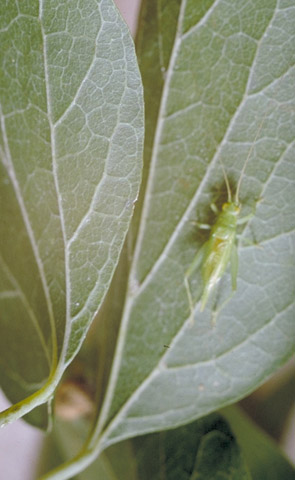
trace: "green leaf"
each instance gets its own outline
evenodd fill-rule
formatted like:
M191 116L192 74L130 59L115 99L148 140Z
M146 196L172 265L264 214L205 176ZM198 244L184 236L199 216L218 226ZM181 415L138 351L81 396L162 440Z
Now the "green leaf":
M234 439L227 436L217 431L207 435L206 438L202 441L201 450L198 456L194 472L192 479L205 480L209 479L216 480L220 480L224 478L235 480L251 480L251 477L243 461L239 448Z
M249 479L258 480L265 478L269 480L290 480L294 478L295 471L273 440L261 430L237 407L229 407L222 410L221 414L211 414L190 424L171 430L139 437L130 441L121 442L109 448L87 469L74 479L89 480L98 478L98 471L100 480L117 479L159 480L163 478L170 480L209 480L226 478L233 480ZM87 431L87 422L80 420L72 423L58 421L52 434L46 441L42 463L42 471L47 469L56 459L57 454L60 461L69 459L73 453L79 449Z
M228 407L221 412L229 423L231 428L235 435L240 446L252 476L253 480L259 480L266 478L269 480L277 480L281 479L288 480L293 480L295 477L295 469L285 457L273 440L255 425L241 410L236 407Z
M1 28L1 82L0 89L1 111L1 217L2 223L1 248L1 327L0 350L1 386L11 400L19 403L1 414L1 422L6 422L27 412L50 398L65 368L79 349L95 313L101 304L110 283L130 221L140 182L143 129L142 89L132 39L112 0L91 0L82 4L76 0L61 3L56 0L34 1L19 4L3 2L0 8Z
M113 369L99 425L109 425L102 437L106 444L146 432L175 426L206 414L247 394L258 386L293 354L295 341L294 308L294 185L295 179L294 148L294 95L295 79L291 43L295 35L295 8L279 9L274 2L237 2L232 6L219 0L201 11L195 2L179 2L178 26L176 30L159 111L141 221L133 258ZM219 205L227 196L220 162L221 158L234 192L243 166L259 130L241 186L240 197L243 207L242 215L249 213L257 199L263 198L257 205L255 215L243 232L243 236L258 242L259 246L239 245L238 290L232 295L229 275L222 279L205 312L201 314L197 305L193 327L189 320L189 306L184 284L184 274L204 240L204 235L190 222L195 219L211 224L210 204L214 199ZM158 43L162 17L166 17L170 4L164 2L155 23L151 25L147 44L148 52L153 41ZM202 290L202 281L197 271L191 282L193 291L199 297ZM152 1L144 4L144 26L148 24ZM159 67L158 75L164 74Z
M128 259L130 268L119 333L109 380L96 424L86 446L73 462L46 477L52 479L62 479L79 472L108 446L129 437L179 426L242 398L261 384L292 355L295 344L294 303L295 283L294 279L295 181L294 145L295 123L294 89L295 85L293 44L295 35L295 7L287 2L238 0L232 3L222 1L155 1L144 1L139 28L139 53L147 104L146 178L141 195L142 208L137 213L129 239ZM201 314L198 303L203 287L200 271L196 271L190 280L192 291L196 299L195 319L192 326L184 277L196 254L208 237L193 224L195 220L212 225L215 219L209 208L214 200L219 207L228 198L221 162L229 179L231 189L234 194L248 155L247 169L243 174L239 198L242 204L242 217L250 213L256 203L255 215L239 233L253 243L240 242L238 248L239 264L237 292L232 292L230 274L225 274L210 298L205 311ZM153 74L149 74L149 65L153 65ZM154 80L158 89L151 88Z
M59 419L55 422L54 429L46 439L41 456L41 460L39 463L38 473L40 475L61 462L70 459L75 451L80 449L89 427L89 422L83 418L70 423ZM110 447L94 462L84 471L74 477L77 480L116 480L137 480L137 466L131 441L126 441Z
M132 442L135 450L135 454L138 462L138 478L145 480L151 479L155 480L163 478L163 471L167 480L209 480L226 478L231 480L238 479L250 480L250 476L238 446L227 424L219 414L212 414L204 418L179 428L138 438Z
M113 445L104 452L100 456L91 466L77 476L74 480L94 480L98 478L102 480L116 479L121 480L129 479L140 480L160 480L164 478L168 480L209 480L225 478L232 480L250 480L250 476L239 447L236 442L228 425L219 414L211 414L210 416L179 428L159 433L147 435ZM54 433L46 442L43 453L42 470L46 469L51 463L56 461L56 454L65 461L69 458L81 443L86 431L86 422L80 420L70 424L60 421L56 423Z

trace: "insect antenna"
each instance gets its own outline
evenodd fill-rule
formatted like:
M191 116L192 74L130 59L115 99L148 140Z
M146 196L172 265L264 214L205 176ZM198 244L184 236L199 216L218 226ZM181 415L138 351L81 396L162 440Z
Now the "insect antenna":
M222 161L220 157L220 162L222 169L226 185L228 197L228 202L230 203L232 202L232 198L231 191L227 175Z
M256 141L259 135L265 120L267 114L266 112L260 124L254 139L250 148L246 159L242 168L240 177L238 181L235 197L235 203L238 204L239 204L239 195L242 179L247 166L249 160L253 151Z

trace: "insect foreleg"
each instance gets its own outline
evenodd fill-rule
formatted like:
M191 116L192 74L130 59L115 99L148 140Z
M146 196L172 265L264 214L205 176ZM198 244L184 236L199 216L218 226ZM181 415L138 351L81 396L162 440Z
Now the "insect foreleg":
M237 225L241 225L247 223L252 217L253 219L254 213L252 212L247 215L241 218L237 219Z
M217 215L219 214L219 212L218 208L215 203L212 202L210 205L211 210Z
M254 205L251 212L243 217L237 219L237 225L242 225L246 223L250 220L255 216L256 209L256 205Z
M211 230L212 226L213 225L206 224L195 221L193 222L199 229L206 230ZM212 202L210 205L211 210L217 215L219 214L219 212L218 208L215 203Z
M241 235L237 235L238 240L239 238L240 243L250 247L256 246L254 247L259 247L259 244L249 238L245 237L244 237Z
M204 230L211 230L212 226L211 226L207 224L196 222L195 223L199 229Z

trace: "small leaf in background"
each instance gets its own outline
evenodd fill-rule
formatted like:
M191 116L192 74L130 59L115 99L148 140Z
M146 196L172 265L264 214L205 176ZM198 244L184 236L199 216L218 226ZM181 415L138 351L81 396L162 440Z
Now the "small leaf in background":
M278 442L281 442L285 431L290 425L290 418L295 407L295 358L293 357L290 361L279 370L267 383L263 385L250 395L242 400L240 404L247 414L254 420L257 425ZM295 458L293 454L292 458Z
M191 478L195 480L204 480L208 479L217 480L221 479L225 477L234 480L251 480L251 477L244 463L239 449L234 439L219 432L213 432L207 435L202 442L200 454L199 452L194 472Z
M155 480L163 478L170 480L203 480L225 478L251 480L250 476L242 455L228 425L219 414L212 414L188 425L156 434L145 436L133 441L138 461L138 478L145 480L151 478Z
M56 0L47 0L16 4L4 2L0 7L1 29L1 81L0 90L1 112L1 245L1 326L0 349L1 386L11 401L20 403L1 415L1 421L6 422L31 410L51 397L64 369L77 352L95 314L103 300L119 257L139 190L143 134L143 111L142 88L132 40L128 30L111 0L91 1L82 4L78 1L60 3ZM44 418L33 422L45 426Z
M295 468L289 462L273 440L253 423L250 418L245 415L239 408L230 406L220 412L228 422L237 440L252 476L253 480L259 480L263 479L272 480L295 480Z

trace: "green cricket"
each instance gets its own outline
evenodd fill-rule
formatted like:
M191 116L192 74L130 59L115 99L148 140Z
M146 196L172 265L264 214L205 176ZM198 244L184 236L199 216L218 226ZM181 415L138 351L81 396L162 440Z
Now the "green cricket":
M227 201L222 206L220 213L215 205L211 205L212 209L217 215L217 219L212 227L201 223L200 228L210 229L210 234L209 238L197 253L185 274L184 281L188 299L192 320L194 313L194 303L189 284L189 279L194 271L201 265L201 272L203 283L203 291L200 300L201 302L200 311L203 311L212 292L224 274L229 264L231 265L231 275L232 291L236 290L237 284L238 263L237 240L237 226L247 223L254 215L254 212L240 218L241 206L239 199L239 194L242 180L247 165L260 131L264 122L265 116L261 123L243 166L234 198L233 199L228 179L223 165L220 160L227 189Z

